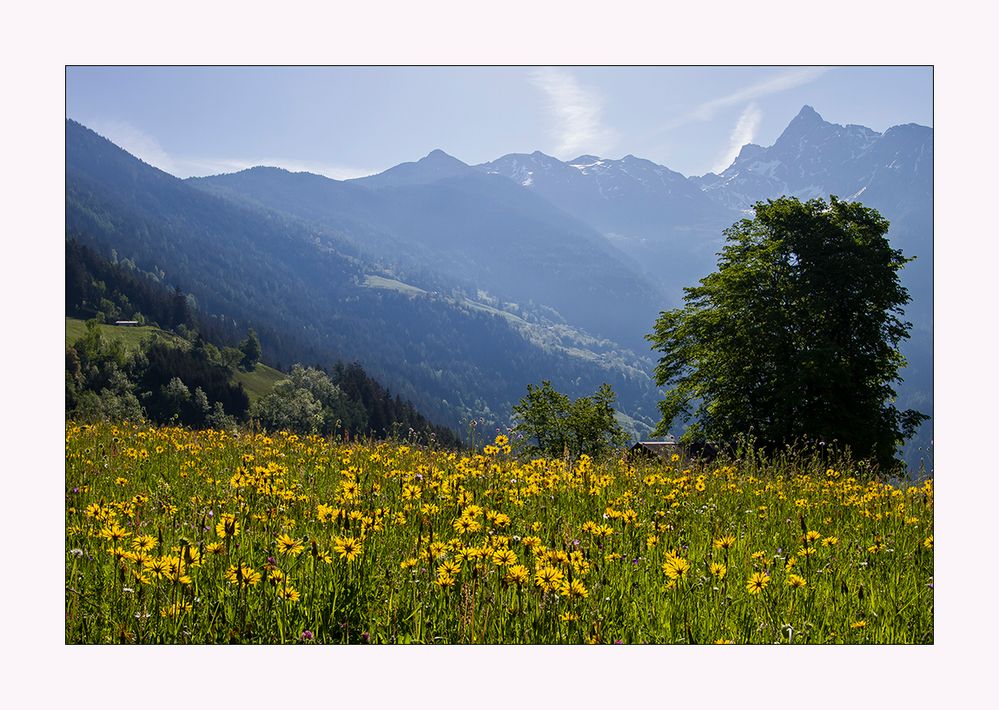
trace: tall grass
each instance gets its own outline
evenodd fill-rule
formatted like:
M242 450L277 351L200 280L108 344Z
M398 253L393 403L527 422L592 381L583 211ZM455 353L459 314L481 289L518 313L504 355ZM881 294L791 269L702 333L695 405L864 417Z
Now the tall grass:
M829 467L807 456L749 457L723 464L695 465L678 460L516 460L503 437L477 456L427 450L401 444L346 444L285 434L259 435L121 425L69 425L66 429L66 641L70 643L777 643L931 643L933 639L933 482L892 485L862 478L848 465Z

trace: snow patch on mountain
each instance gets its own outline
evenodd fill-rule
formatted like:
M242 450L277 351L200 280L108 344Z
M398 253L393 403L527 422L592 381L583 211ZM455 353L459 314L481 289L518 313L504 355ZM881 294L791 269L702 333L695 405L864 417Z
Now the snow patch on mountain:
M782 163L778 160L772 160L768 161L756 161L748 165L745 170L760 175L773 176L775 169Z

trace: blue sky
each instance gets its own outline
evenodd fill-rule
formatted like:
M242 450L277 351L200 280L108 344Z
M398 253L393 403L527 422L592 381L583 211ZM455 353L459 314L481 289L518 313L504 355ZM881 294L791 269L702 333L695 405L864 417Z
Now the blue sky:
M882 132L892 125L911 122L932 126L932 68L925 67L69 67L66 72L67 114L152 164L181 177L229 172L260 164L319 173L341 179L374 173L440 148L472 165L509 153L539 150L566 160L585 153L614 158L631 154L658 162L689 176L725 168L745 142L770 145L805 103L811 105L829 122L861 124Z

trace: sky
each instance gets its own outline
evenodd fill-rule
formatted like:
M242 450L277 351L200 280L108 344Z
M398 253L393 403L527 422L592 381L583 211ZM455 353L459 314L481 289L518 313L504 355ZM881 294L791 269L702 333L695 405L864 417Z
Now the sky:
M142 159L180 178L232 172L256 165L270 165L344 179L376 173L439 148L471 165L486 162L509 153L541 151L567 161L584 153L617 159L629 154L657 162L688 176L725 169L745 143L772 144L803 105L811 105L827 122L860 124L879 131L905 122L933 126L933 68L927 67L292 67L70 67L66 69L66 114Z

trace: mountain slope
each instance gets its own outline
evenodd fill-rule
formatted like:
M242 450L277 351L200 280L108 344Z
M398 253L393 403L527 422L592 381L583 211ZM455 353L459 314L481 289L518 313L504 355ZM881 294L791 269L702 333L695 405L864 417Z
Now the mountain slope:
M702 276L709 272L720 242L720 231L737 219L737 212L722 209L697 186L682 175L650 161L630 155L615 161L585 154L565 163L539 152L528 154L510 154L476 167L487 174L502 175L586 222L602 233L612 244L628 255L674 304L678 303L691 275Z
M509 154L489 163L480 164L477 168L485 173L502 175L525 187L605 233L616 233L622 236L640 232L653 222L661 226L692 225L707 220L713 222L717 220L717 210L712 202L682 175L650 161L629 155L619 160L604 159L585 154L571 161L563 162L539 152L529 154Z
M622 410L644 426L654 421L656 393L644 366L635 368L633 355L626 356L612 343L589 338L566 327L551 329L534 314L519 315L444 289L397 288L368 254L366 241L354 242L340 231L214 191L208 191L150 167L77 123L67 121L67 232L106 255L113 249L145 271L162 274L163 280L193 294L202 310L257 329L269 362L330 364L333 360L360 361L370 374L415 404L434 421L464 430L473 416L491 426L506 423L512 405L526 392L526 385L549 377L557 387L576 396L592 393L605 380L618 392ZM348 193L365 187L335 183L335 189Z
M431 184L443 179L468 175L474 172L470 166L439 149L435 149L419 161L402 163L378 174L351 180L353 184L376 189L381 188Z
M806 199L833 194L846 198L861 190L865 170L863 156L877 141L881 135L870 129L855 125L841 126L825 122L810 106L804 106L772 146L765 148L752 144L745 146L731 166L717 176L710 174L694 181L702 187L708 195L720 203L738 209L748 209L756 201L782 194Z
M662 305L659 291L637 273L626 257L594 230L541 198L496 175L484 174L437 150L416 163L407 163L370 178L341 182L314 175L294 174L272 169L257 169L189 181L192 185L221 194L236 195L350 237L361 248L401 273L430 277L433 273L476 294L480 289L502 302L529 309L550 308L569 324L636 349L646 348L641 338Z

